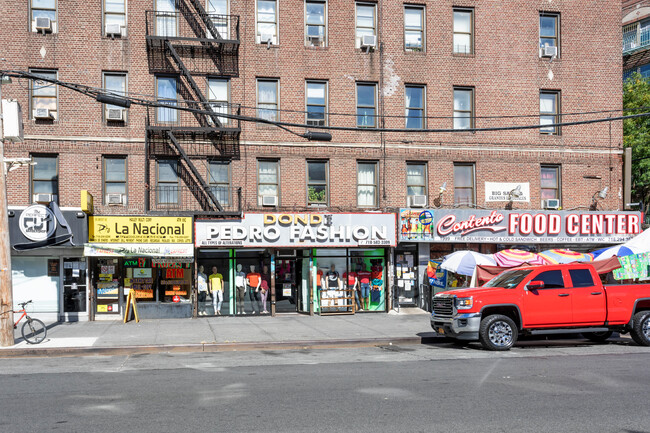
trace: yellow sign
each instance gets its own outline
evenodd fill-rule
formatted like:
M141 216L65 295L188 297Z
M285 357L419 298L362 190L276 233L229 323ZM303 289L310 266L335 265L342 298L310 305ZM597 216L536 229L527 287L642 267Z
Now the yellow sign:
M168 217L92 216L89 219L89 242L94 243L162 243L166 244L175 243L192 243L192 217Z
M97 305L97 312L108 312L108 305Z
M92 195L86 190L81 190L81 210L87 214L91 215L94 211L94 199Z
M124 323L126 323L130 320L131 308L132 306L133 315L137 324L139 320L137 308L136 294L134 290L130 290L127 296L126 305L126 309L124 317Z

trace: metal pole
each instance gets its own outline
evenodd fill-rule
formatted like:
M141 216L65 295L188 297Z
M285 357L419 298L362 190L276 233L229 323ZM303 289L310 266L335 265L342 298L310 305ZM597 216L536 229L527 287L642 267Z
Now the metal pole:
M13 312L13 294L11 270L10 241L9 236L8 211L6 181L6 168L4 162L4 127L2 115L2 84L0 75L0 162L2 162L2 174L0 177L0 347L14 346Z

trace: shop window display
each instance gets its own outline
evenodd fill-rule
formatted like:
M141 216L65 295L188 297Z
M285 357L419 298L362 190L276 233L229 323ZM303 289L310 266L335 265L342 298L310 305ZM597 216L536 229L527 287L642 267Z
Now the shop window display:
M231 309L231 304L234 309L234 302L232 298L234 293L231 287L231 283L232 279L231 272L233 262L230 251L212 251L201 254L197 261L197 272L195 280L195 285L197 296L197 312L199 316L211 316L235 314Z

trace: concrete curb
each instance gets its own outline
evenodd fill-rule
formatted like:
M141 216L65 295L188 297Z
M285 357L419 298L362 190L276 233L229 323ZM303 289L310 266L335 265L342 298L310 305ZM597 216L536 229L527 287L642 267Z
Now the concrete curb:
M394 345L413 345L433 343L439 339L434 336L421 337L370 338L358 339L310 340L264 342L241 342L147 345L98 347L93 346L89 347L25 348L4 349L0 350L0 358L51 357L102 356L128 355L162 353L220 352L275 350L322 349L343 348L372 347Z

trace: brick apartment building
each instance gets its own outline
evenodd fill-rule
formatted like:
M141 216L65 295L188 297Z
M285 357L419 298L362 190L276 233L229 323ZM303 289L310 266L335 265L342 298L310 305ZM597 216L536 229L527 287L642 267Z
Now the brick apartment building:
M607 187L609 194L598 202L598 210L623 210L622 133L621 122L535 129L470 132L463 129L546 124L616 115L622 107L620 45L621 2L606 0L501 1L473 0L458 1L230 0L101 0L89 2L26 1L7 5L2 16L3 69L24 70L61 80L176 106L203 109L214 107L215 116L133 104L127 109L107 106L70 89L18 78L3 87L3 97L17 99L23 108L25 141L6 144L7 157L33 157L39 164L9 174L9 206L29 206L37 193L50 193L62 208L79 206L80 190L88 190L95 198L95 215L234 217L242 213L273 212L393 213L411 205L440 209L503 209L509 200L486 200L486 182L527 183L527 201L514 201L515 210L583 209L592 204L596 193ZM237 116L279 121L299 135L323 125L347 130L332 129L332 142L311 141L272 125L241 120ZM396 132L363 131L370 127L385 127ZM423 133L420 129L444 129L452 131ZM604 110L612 113L585 115L580 113Z
M635 72L639 72L642 76L646 77L650 76L650 56L649 52L650 44L650 2L643 0L624 0L622 4L623 46L623 77L626 78Z

